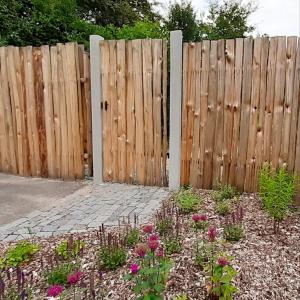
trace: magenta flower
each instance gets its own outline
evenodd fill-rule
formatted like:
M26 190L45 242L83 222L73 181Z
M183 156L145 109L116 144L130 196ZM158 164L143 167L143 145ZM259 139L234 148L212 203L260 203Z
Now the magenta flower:
M162 258L160 257L164 257L164 251L162 247L161 247L157 250L156 255L156 256Z
M208 220L208 219L207 215L202 214L201 216L200 214L200 221L203 221L204 222Z
M196 214L192 216L192 220L197 223L198 222L202 219L201 218L199 214Z
M133 274L133 275L138 273L138 272L140 268L138 264L134 263L132 265L131 263L130 271L131 269L131 274Z
M149 241L158 240L159 240L159 236L156 234L152 234L151 236L150 234Z
M207 233L210 241L213 242L215 241L217 234L217 232L216 227L212 226L210 226Z
M71 285L74 285L79 282L80 278L81 280L82 273L78 271L75 272L69 275L67 279L67 283Z
M147 255L148 250L147 246L144 244L138 244L137 246L136 244L135 252L138 256L142 258L145 257L146 253Z
M219 257L217 261L220 266L225 267L227 264L228 266L228 261L226 257Z
M154 228L155 227L151 224L147 224L149 225L144 226L143 231L144 233L151 234L153 232Z
M59 285L54 285L50 287L49 287L47 291L47 296L50 297L56 297L58 296L63 292L64 288L63 286Z
M151 250L151 251L155 251L159 246L160 244L158 240L149 240L148 243L148 245Z

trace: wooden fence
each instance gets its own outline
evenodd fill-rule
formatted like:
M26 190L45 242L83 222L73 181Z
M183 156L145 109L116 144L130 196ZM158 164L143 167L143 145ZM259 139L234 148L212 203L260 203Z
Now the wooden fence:
M90 83L89 58L88 54L84 52L83 48L74 43L54 46L44 46L36 48L30 47L0 47L0 171L27 176L39 176L55 178L84 178L84 156L91 172L91 153L92 149L91 130Z
M184 44L183 55L183 102L182 125L182 159L181 180L182 184L189 184L202 188L210 188L220 182L237 186L240 190L257 191L257 178L259 170L264 162L270 162L275 168L286 164L288 169L300 175L300 114L299 110L300 94L299 86L300 82L300 40L296 37L276 37L273 38L239 39L233 40L205 41L198 43Z
M102 98L103 102L103 176L105 181L112 181L145 184L150 185L166 185L167 128L167 45L164 40L149 40L117 41L104 41L100 43L101 63Z

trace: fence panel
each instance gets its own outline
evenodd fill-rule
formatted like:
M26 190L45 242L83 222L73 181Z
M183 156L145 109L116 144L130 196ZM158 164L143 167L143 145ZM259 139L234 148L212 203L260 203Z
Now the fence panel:
M294 171L299 175L300 114L299 109L300 95L299 91L300 77L300 49L299 38L291 37L281 37L265 38L210 41L205 41L197 43L185 43L183 47L183 91L182 136L182 157L181 184L189 184L201 188L212 188L219 183L235 185L240 189L248 192L257 190L257 181L259 170L264 162L270 162L274 168L286 165L290 171Z
M83 51L81 47L74 43L69 43L65 45L33 47L0 47L0 171L27 176L38 176L54 178L84 178L84 163L88 164L91 173L91 123L89 60L88 54Z
M161 40L138 40L128 41L121 40L117 41L100 41L102 94L103 130L103 176L105 181L125 182L149 185L166 185L167 129L166 113L167 109L167 47L166 42Z

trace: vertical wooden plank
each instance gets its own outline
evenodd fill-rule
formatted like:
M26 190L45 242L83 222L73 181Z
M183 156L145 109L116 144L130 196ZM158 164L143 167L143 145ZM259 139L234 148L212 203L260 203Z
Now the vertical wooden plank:
M284 108L285 86L286 59L286 37L278 37L278 43L276 65L275 82L274 105L274 110L272 126L272 138L271 159L272 167L277 168L279 164L279 160L280 148L282 140L282 136L283 114Z
M136 141L135 145L136 149L136 178L138 183L143 184L145 183L145 157L144 134L144 118L143 105L144 105L143 101L142 78L142 61L141 40L132 40L133 62L133 81L135 104L136 130Z
M255 171L256 159L255 155L256 139L258 127L258 122L260 107L260 86L261 80L260 76L261 68L261 58L262 42L262 38L255 38L254 41L253 55L252 74L251 104L250 111L249 127L246 163L246 168L244 188L245 191L250 192L252 189L252 180L255 175Z
M44 92L45 126L46 130L47 152L47 160L49 175L52 179L56 177L56 161L55 140L54 131L53 108L52 90L51 79L51 74L50 55L49 46L41 46L42 56L42 64L43 80Z
M224 142L223 149L224 160L222 182L223 184L227 184L229 179L229 173L231 162L231 146L233 135L233 108L234 86L234 79L235 79L234 75L235 53L235 40L226 40L226 44L225 57L226 61L225 66L225 87L224 110Z
M295 71L295 67L297 51L297 37L287 37L286 63L285 86L284 109L283 117L282 136L282 140L279 159L279 166L287 166L289 153L289 145L291 124L292 112L293 94L293 90L294 84L298 84L294 81Z
M232 104L233 118L232 134L231 149L231 161L230 165L228 183L233 186L235 185L236 170L237 164L238 149L238 145L240 122L241 101L242 81L242 76L243 54L243 38L239 38L235 40L235 60L234 64L235 68L234 73L234 88Z
M162 104L162 47L162 40L152 40L152 47L153 69L153 103L152 101L153 109L154 136L154 178L153 185L162 186L161 173L162 146L162 133L161 118L162 114L161 110ZM145 129L147 125L145 121Z
M110 93L109 70L109 46L108 41L101 41L100 44L101 52L100 50L101 60L101 65L102 95L103 101L102 105L103 105L102 111L103 115L103 177L104 181L108 181L112 180L112 158L111 147L112 135L111 130L112 130L111 126L110 101Z
M127 41L126 44L126 107L127 139L126 156L127 165L126 178L128 183L133 183L135 175L135 142L136 130L135 107L134 85L133 62L133 56L132 41Z
M59 82L58 66L57 47L55 46L51 46L50 50L51 60L52 91L53 101L53 117L54 125L55 147L55 154L56 166L55 164L56 170L56 176L60 178L61 176L61 163L62 146L60 116L60 104L59 85L58 80Z
M33 48L33 58L34 80L34 92L36 99L36 113L38 133L40 161L41 163L41 177L48 177L47 149L46 135L45 120L44 98L43 87L43 83L42 60L42 55L41 48Z
M250 110L251 98L252 69L253 39L244 39L243 67L242 97L241 100L241 118L239 139L238 148L237 170L236 175L236 184L239 190L243 191L245 177L246 167L247 150L249 129Z
M66 78L67 74L66 57L66 53L65 46L61 44L57 44L57 60L58 84L59 106L59 110L60 114L59 116L60 124L61 148L61 168L60 173L62 178L72 178L73 170L73 149L69 143L72 137L71 132L72 131L68 132L68 125L70 120L68 120L67 107L67 102L68 84L67 82L68 78Z
M209 64L209 74L208 89L207 112L207 119L205 129L204 157L204 166L203 187L206 189L211 189L213 177L212 179L213 170L212 172L213 164L213 154L214 148L215 130L216 111L217 101L217 41L211 41L210 49Z
M116 45L117 49L117 83L118 117L118 150L119 174L119 180L124 183L126 179L126 98L125 100L126 94L126 85L125 76L126 74L125 69L126 67L125 62L126 58L125 45L125 40L119 40Z
M202 43L200 42L195 44L195 83L194 81L195 89L195 109L193 117L194 121L193 134L192 152L191 154L192 156L190 170L189 182L192 186L197 187L199 182L200 172L200 165L199 167L200 162L199 157L200 135L200 114L201 92L201 64L203 59L207 59L207 54L205 51L205 56L202 60Z
M275 80L277 50L278 42L277 38L273 37L275 38L270 38L269 53L268 57L267 76L267 82L266 101L265 118L264 122L263 153L263 162L269 162L271 157L272 130L272 124L274 105Z
M223 128L224 124L224 107L225 85L225 44L224 40L219 40L217 43L217 77L217 100L216 119L216 123L215 127L216 129L214 143L213 168L213 187L215 187L219 184L221 180L223 159L222 149L223 145L223 138L224 132Z
M154 160L154 125L153 123L156 118L155 114L153 112L153 108L156 106L153 91L154 93L154 86L152 86L152 82L154 84L155 77L158 75L153 72L157 70L153 67L152 63L152 59L155 63L155 55L157 54L151 51L152 47L152 40L148 39L142 40L142 48L143 70L143 84L144 106L144 117L147 135L145 139L145 148L146 170L146 185L154 185L157 174L154 171L154 167L156 168ZM157 43L154 40L153 43ZM155 82L157 82L157 78Z
M182 62L183 70L183 89L182 94L183 92L182 100L183 98L182 109L182 127L181 148L181 184L184 185L188 184L189 178L188 179L186 173L187 165L187 154L186 150L187 138L187 114L188 108L187 110L188 98L188 68L189 52L189 48L188 43L184 43L183 46L183 64Z
M264 123L266 111L266 102L267 80L267 68L268 62L269 42L269 38L267 37L262 38L262 42L260 70L260 89L259 96L260 98L259 113L257 131L256 138L255 155L256 159L255 164L255 171L252 180L253 181L252 186L252 191L257 191L258 182L258 178L259 172L263 163L263 147L264 127Z
M36 103L35 98L36 100L34 85L33 50L31 46L27 46L29 47L24 48L24 53L26 62L25 71L25 79L26 101L27 124L28 130L28 138L30 154L29 156L31 168L31 174L34 176L41 176L41 166L39 148L39 143L37 122L36 109Z
M168 130L167 108L168 90L167 92L168 82L168 54L167 41L164 40L163 43L163 79L162 77L163 83L163 140L162 161L162 166L163 186L167 186L168 182L167 181L167 163L168 141Z
M116 47L116 41L109 41L109 73L110 87L109 85L110 100L108 104L108 108L111 114L110 121L112 139L111 143L112 161L112 176L114 181L119 181L119 173L118 150L118 112L117 91L116 72L117 68Z
M290 135L289 144L288 167L289 170L292 171L294 170L295 162L296 156L295 158L295 153L297 137L297 123L300 123L298 118L298 114L300 101L299 102L300 96L300 38L298 38L297 51L297 55L295 65L294 83L293 88L292 113L291 111L291 122ZM300 131L298 129L298 137ZM297 158L298 160L299 162L299 158Z
M189 51L188 68L187 73L188 71L187 92L187 100L186 104L187 114L186 139L186 159L184 169L187 178L187 182L189 182L190 175L190 171L192 160L193 134L194 117L195 107L195 93L196 89L195 84L195 74L196 58L196 54L195 43L191 43L188 45Z

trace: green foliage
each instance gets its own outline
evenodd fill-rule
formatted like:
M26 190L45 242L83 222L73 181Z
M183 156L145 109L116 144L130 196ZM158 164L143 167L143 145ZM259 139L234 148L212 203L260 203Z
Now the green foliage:
M120 245L115 247L107 246L102 246L99 252L99 258L102 265L109 270L115 270L120 266L124 265L126 263L127 253L126 249L122 246Z
M78 269L78 265L77 265L70 263L65 263L56 266L52 268L52 269L44 273L47 283L50 285L58 284L65 285L67 284L67 279L69 274L72 273Z
M66 240L64 241L63 241L57 246L55 250L57 254L61 257L66 260L74 258L76 258L79 254L84 248L85 247L85 243L83 241L79 240L75 240L71 242Z
M283 220L287 214L289 210L289 206L292 202L295 194L296 188L296 177L288 173L288 172L285 168L281 168L276 172L271 169L270 165L264 165L261 170L259 176L259 194L262 200L263 206L268 213L274 220L274 230L275 228L275 223Z
M244 235L244 230L242 226L237 224L230 224L226 226L225 226L223 231L224 237L227 241L239 241Z
M213 287L211 293L216 296L220 299L227 300L231 300L233 299L233 295L238 291L236 287L234 286L232 282L237 273L234 268L230 265L224 266L225 267L218 265L220 264L215 264L214 266L213 275L211 278L212 285Z
M39 251L39 246L35 244L33 244L29 242L20 242L15 246L9 249L8 250L4 259L2 259L2 264L0 261L0 265L4 265L7 267L15 267L20 265L24 262L29 261L34 254Z
M230 201L226 200L218 202L217 201L216 207L216 211L218 214L223 216L229 213L230 211Z
M163 293L167 282L168 274L172 265L170 261L166 259L158 259L152 251L145 257L141 267L137 274L129 274L124 277L128 280L134 280L135 284L134 291L137 296L136 300L137 299L142 300L164 300Z
M161 235L166 235L171 229L172 231L172 220L167 218L163 219L161 219L156 222L156 228L157 232Z
M9 287L4 290L3 300L16 300L22 299L20 295L20 291L18 291L18 288L14 287ZM33 292L32 288L28 287L27 287L23 289L21 293L26 295L26 298L22 298L28 300L32 300L34 299Z
M197 242L197 245L195 259L195 264L202 268L206 265L209 260L209 259L212 249L211 250L211 245L209 244L203 240L199 241L201 242Z
M175 300L188 300L188 296L186 294L183 294L179 295L172 299Z
M237 197L238 193L235 188L229 185L222 185L220 184L217 191L213 192L213 197L216 202L220 202L224 200L226 200L233 199L236 195Z
M194 193L192 189L190 188L188 189L183 189L176 195L175 199L177 204L182 212L187 213L189 213L195 211L202 201L198 195Z
M132 230L131 228L127 234L126 234L125 238L125 242L127 246L131 247L135 246L138 242L140 238L140 233L138 229L136 228L132 228Z
M165 249L167 255L171 255L175 253L179 253L180 252L182 248L181 241L179 238L169 238L171 239L167 239L164 241Z

